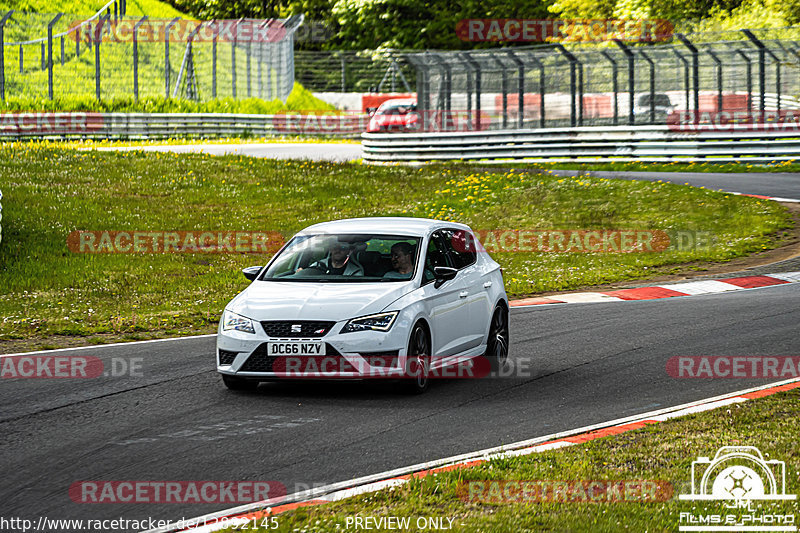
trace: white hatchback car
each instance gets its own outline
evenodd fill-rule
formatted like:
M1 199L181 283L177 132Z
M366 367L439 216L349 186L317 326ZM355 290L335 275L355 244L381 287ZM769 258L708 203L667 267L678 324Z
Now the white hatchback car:
M411 218L359 218L316 224L296 234L266 265L244 269L244 275L253 282L226 305L217 335L217 369L227 387L238 390L255 388L259 382L294 378L329 379L402 378L412 391L423 392L441 370L471 362L476 357L485 356L491 368L503 367L507 359L509 343L508 302L499 265L480 247L468 225L443 221Z

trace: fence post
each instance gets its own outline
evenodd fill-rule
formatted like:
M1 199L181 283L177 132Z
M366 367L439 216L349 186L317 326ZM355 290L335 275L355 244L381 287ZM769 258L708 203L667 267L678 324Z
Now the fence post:
M546 91L545 68L543 63L538 59L530 55L531 62L532 60L539 70L538 88L540 95L539 109L540 113L539 122L541 128L545 128L545 116L546 110L545 99Z
M21 75L24 71L24 58L23 45L19 45L19 72Z
M269 30L263 31L271 19L265 19L259 26L259 31L258 35L261 36L258 44L257 53L258 89L258 97L263 98L263 69L264 49L265 45L263 36L268 33Z
M169 99L169 88L170 84L171 68L169 52L170 48L170 34L171 27L180 19L176 16L171 22L166 25L164 34L165 54L165 64L164 68L165 84L165 98Z
M234 25L233 38L233 42L231 48L231 65L232 87L232 97L235 99L237 95L237 78L236 74L237 70L236 65L236 47L238 43L239 24L242 22L243 18L240 18Z
M493 54L489 57L501 68L501 83L502 105L502 127L505 129L508 123L508 103L507 99L508 89L507 75L505 66L501 60L495 55Z
M90 36L95 40L94 46L95 50L95 88L96 98L99 102L101 98L100 75L101 68L100 57L100 51L102 36L102 28L105 22L109 21L109 16L105 15L99 19L97 26L95 26L94 34Z
M689 67L688 62L684 56L679 52L676 49L672 48L672 51L681 62L684 68L684 97L685 101L684 106L687 111L689 107L689 98L690 100L689 91L690 93L689 84Z
M524 63L515 55L513 51L509 50L508 49L507 54L518 67L518 128L521 129L524 127L524 119L523 115L524 107L524 78L525 74L524 67Z
M421 113L421 131L428 131L430 119L430 102L428 68L427 64L423 59L418 62L414 56L409 55L408 58L416 67L417 75L417 108Z
M463 53L459 53L455 56L464 64L466 72L465 79L466 77L466 98L468 129L472 129L474 122L473 123L472 100L473 89L472 82L473 65L465 58Z
M761 96L760 110L763 118L765 108L766 88L766 54L769 54L771 58L774 62L776 67L776 84L777 110L781 111L781 63L779 58L768 48L749 30L741 30L758 48L759 66L759 80Z
M148 18L147 16L143 16L134 26L133 31L133 75L134 97L137 102L139 98L139 87L138 64L138 30L140 27Z
M612 80L613 102L614 115L613 118L613 125L618 125L618 64L611 54L606 49L600 53L611 63L612 69Z
M699 94L700 90L699 63L699 50L691 43L692 42L681 33L675 35L687 48L690 52L692 56L693 100L694 118L694 122L698 123L700 118L699 109Z
M723 83L722 62L718 56L710 49L705 50L715 63L716 74L715 78L717 87L717 114L723 110Z
M477 129L482 130L481 102L482 86L482 73L480 64L476 61L474 59L469 52L464 52L463 55L473 68L475 72L475 95L476 97L475 110L477 118Z
M447 131L446 127L452 122L452 117L450 113L451 107L450 93L451 91L451 68L449 64L441 58L435 51L432 56L434 60L441 68L444 72L443 81L440 85L439 96L438 100L443 113L441 117L441 128L443 131Z
M346 60L344 54L340 54L341 79L341 91L342 93L346 92Z
M575 127L577 124L576 101L577 94L576 93L576 67L579 63L576 57L571 53L560 43L555 44L557 50L566 57L570 64L570 123L571 127ZM582 109L582 101L580 104Z
M740 49L735 50L739 56L745 61L746 74L747 96L747 107L748 111L752 111L752 72L751 61L749 57L745 52Z
M247 96L251 97L252 93L251 92L251 50L252 40L249 40L246 47L246 61L247 83Z
M14 12L12 9L0 18L0 100L5 100L5 81L4 42L4 27L7 21L10 19Z
M741 30L750 41L755 44L758 50L759 74L759 108L760 116L763 118L765 110L766 84L766 80L765 65L766 61L765 52L765 47L761 41L756 38L754 34L748 30Z
M584 74L583 63L576 58L577 63L578 83L577 110L578 112L578 126L583 126L584 110Z
M52 44L53 36L53 27L63 15L65 13L59 13L49 22L47 29L47 49L48 57L47 61L48 75L48 95L50 100L53 100L53 48Z
M615 44L621 49L627 58L628 68L628 93L629 97L628 106L628 125L635 125L634 107L635 93L635 71L634 56L630 49L626 46L618 39L614 39Z
M65 49L64 47L65 43L63 34L60 38L60 62L61 66L63 66L65 62Z
M643 50L639 50L639 54L645 59L649 66L649 95L650 99L649 108L649 114L650 124L655 124L655 68L654 63Z
M216 99L217 95L217 43L219 31L219 24L215 19L210 23L214 25L214 31L212 41L212 98Z

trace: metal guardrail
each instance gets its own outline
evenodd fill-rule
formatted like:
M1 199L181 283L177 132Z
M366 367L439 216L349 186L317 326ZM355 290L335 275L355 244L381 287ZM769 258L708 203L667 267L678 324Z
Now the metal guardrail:
M273 115L213 113L108 113L82 112L17 112L11 113L0 113L0 140L21 139L52 139L75 138L108 139L151 139L185 137L254 137L274 135L319 135L343 137L357 137L364 131L365 117L351 116L326 123L316 117L311 128L303 121L304 117L293 113Z
M380 134L366 133L362 135L363 160L369 162L401 162L451 160L492 160L505 159L535 162L584 162L631 161L654 162L689 161L768 161L800 159L800 128L779 129L773 124L763 126L748 124L731 127L729 131L706 131L701 124L698 131L678 131L666 125L562 128L531 130L510 130L467 132L446 132L411 134Z

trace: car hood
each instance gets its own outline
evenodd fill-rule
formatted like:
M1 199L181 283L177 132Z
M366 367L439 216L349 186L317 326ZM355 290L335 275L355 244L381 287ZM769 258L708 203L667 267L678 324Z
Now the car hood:
M388 305L414 289L412 282L339 283L287 282L263 281L256 281L231 301L226 308L233 312L258 321L265 320L334 320L339 321L383 311Z

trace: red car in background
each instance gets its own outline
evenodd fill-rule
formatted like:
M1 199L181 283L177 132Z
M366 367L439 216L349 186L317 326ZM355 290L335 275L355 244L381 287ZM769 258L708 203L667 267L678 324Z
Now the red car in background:
M420 122L421 118L417 112L417 103L415 99L394 99L383 102L373 113L369 113L371 117L368 125L367 132L372 133L399 132L410 132L417 131L421 126Z

